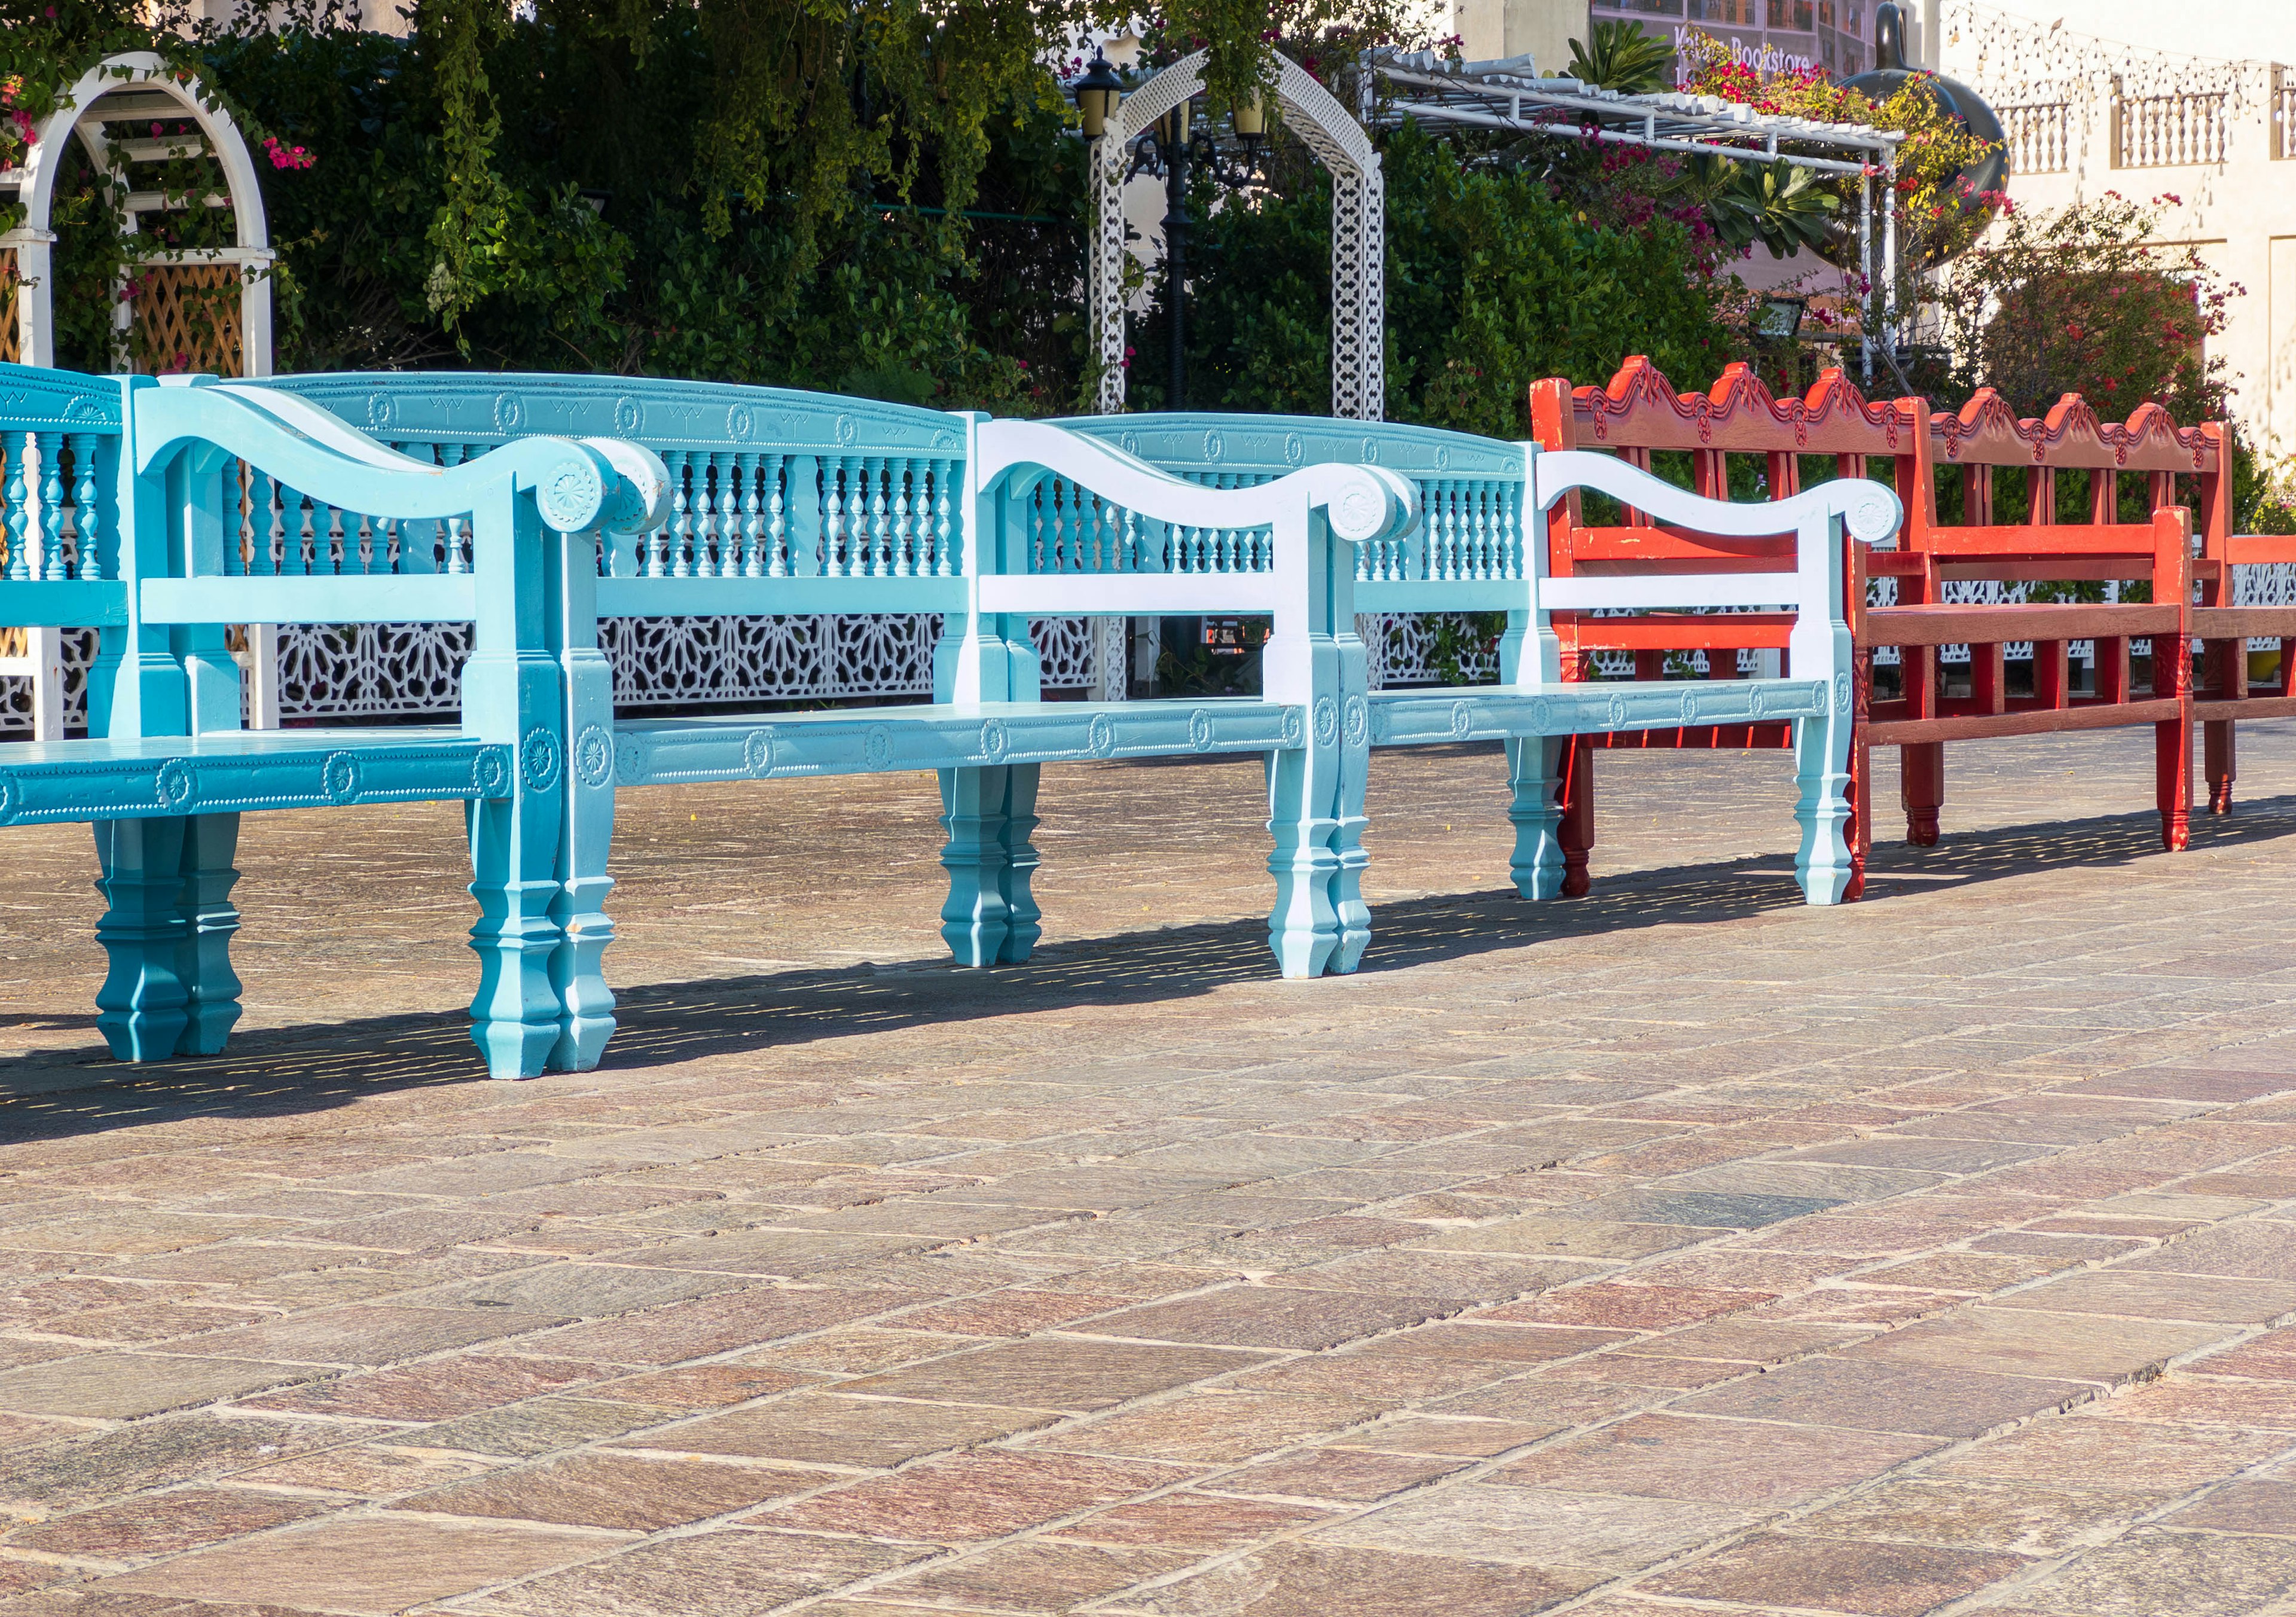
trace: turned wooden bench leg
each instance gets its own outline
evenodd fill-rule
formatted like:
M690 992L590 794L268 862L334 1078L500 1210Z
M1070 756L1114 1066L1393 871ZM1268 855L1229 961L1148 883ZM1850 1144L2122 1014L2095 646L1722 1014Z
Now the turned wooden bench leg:
M2232 720L2210 720L2202 725L2205 775L2209 789L2209 812L2219 815L2230 813L2233 803L2233 790L2236 778L2236 745L2234 726Z
M2181 718L2156 725L2156 784L2163 848L2174 852L2187 848L2189 841L2192 764L2192 727L2188 719Z
M1352 971L1358 964L1371 937L1369 909L1361 896L1361 874L1369 859L1361 844L1367 778L1368 742L1356 740L1356 732L1367 730L1367 722L1350 718L1348 743L1341 745L1337 709L1328 696L1319 700L1308 746L1265 755L1272 848L1267 865L1277 889L1269 918L1269 943L1283 977L1298 979Z
M1796 740L1799 792L1796 817L1800 833L1795 871L1807 901L1816 906L1841 903L1848 896L1854 874L1850 760L1855 714L1837 707L1824 716L1799 720Z
M240 917L227 898L240 874L233 866L238 825L237 814L98 821L92 825L102 874L97 883L109 906L96 930L110 964L97 996L98 1026L115 1058L133 1063L218 1053L240 1014L240 982L230 965L227 950Z
M1563 855L1559 833L1562 813L1558 800L1562 761L1571 738L1536 736L1511 737L1505 743L1512 798L1508 815L1516 830L1511 874L1519 893L1527 899L1544 902L1560 895L1563 881Z
M939 771L947 839L939 861L949 874L949 894L942 910L942 935L958 964L975 968L1027 960L1041 934L1040 914L1029 887L1040 857L1029 837L1039 821L1035 814L1040 765L1012 765L946 769Z
M242 986L229 961L230 942L241 927L240 913L228 900L240 874L234 865L241 817L236 812L195 816L184 822L182 903L188 932L184 948L188 1022L176 1047L183 1055L220 1054L242 1011L240 997Z
M473 801L466 815L474 875L469 890L480 912L470 932L470 945L480 960L480 983L471 1005L472 1037L496 1078L530 1078L543 1071L562 1035L562 1002L553 981L552 964L564 939L552 912L561 899L562 885L555 874L560 810L554 751L547 788L529 791L523 780L509 800ZM521 766L541 751L530 740L519 750Z
M1560 776L1558 838L1564 865L1560 893L1566 898L1586 897L1590 889L1589 856L1595 842L1595 803L1594 747L1591 736L1575 735L1567 738L1557 767Z
M558 1039L551 1047L548 1063L554 1072L586 1072L598 1064L613 1033L613 990L606 987L605 948L613 943L613 917L606 914L606 895L614 890L605 866L613 846L613 666L597 646L597 612L586 594L576 604L591 616L569 616L557 637L567 693L567 735L571 735L565 783L565 835L558 853L558 895L550 908L562 939L551 959L551 986L558 994ZM586 546L576 545L563 562L585 587Z
M1042 766L1023 764L1005 766L1005 804L1001 840L1004 855L1001 882L1007 919L1005 940L997 958L1002 963L1017 964L1028 961L1042 934L1039 908L1032 895L1032 881L1042 858L1030 839L1040 820L1036 812Z

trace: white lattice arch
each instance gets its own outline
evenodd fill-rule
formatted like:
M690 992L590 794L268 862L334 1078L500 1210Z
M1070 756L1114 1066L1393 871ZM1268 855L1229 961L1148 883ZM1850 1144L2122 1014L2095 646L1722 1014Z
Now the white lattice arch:
M1279 55L1275 91L1290 127L1332 175L1332 415L1342 418L1379 421L1383 415L1383 181L1378 152L1360 123L1306 70ZM1121 412L1126 395L1126 317L1122 295L1125 222L1121 202L1125 156L1133 142L1181 103L1201 90L1208 53L1200 51L1159 71L1130 94L1094 148L1095 248L1086 291L1101 371L1096 408L1103 415Z
M52 203L67 144L76 135L100 172L114 173L120 157L104 123L127 118L191 121L223 170L236 230L234 247L144 254L138 265L217 263L236 265L242 270L239 333L244 376L271 374L271 298L268 276L256 273L271 264L266 220L256 169L236 125L226 113L205 105L205 93L196 78L182 78L153 53L132 53L111 57L87 72L39 126L23 168L0 180L15 185L26 212L21 226L0 236L0 246L14 249L20 283L17 303L18 351L22 363L50 367L55 364ZM138 213L164 204L130 195L127 227L139 229Z

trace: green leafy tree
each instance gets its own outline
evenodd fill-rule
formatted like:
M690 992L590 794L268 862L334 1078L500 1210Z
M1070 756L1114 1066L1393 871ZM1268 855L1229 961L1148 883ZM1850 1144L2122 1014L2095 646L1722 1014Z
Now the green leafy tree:
M1591 46L1573 38L1569 41L1572 53L1565 74L1596 87L1629 94L1645 94L1671 87L1675 51L1670 44L1628 21L1595 21L1589 29Z
M1705 379L1734 356L1733 336L1717 323L1718 283L1689 228L1660 217L1630 231L1611 229L1564 204L1541 177L1525 170L1472 166L1454 145L1409 124L1391 136L1382 159L1387 187L1388 413L1390 417L1510 439L1526 434L1529 383L1543 376L1607 377L1629 353L1647 354L1676 378ZM1192 401L1206 407L1320 413L1329 410L1330 188L1309 174L1288 175L1279 186L1218 209L1200 229L1190 306ZM1136 366L1132 392L1144 408L1160 398L1155 366ZM1152 319L1138 341L1142 353L1155 353L1161 329Z

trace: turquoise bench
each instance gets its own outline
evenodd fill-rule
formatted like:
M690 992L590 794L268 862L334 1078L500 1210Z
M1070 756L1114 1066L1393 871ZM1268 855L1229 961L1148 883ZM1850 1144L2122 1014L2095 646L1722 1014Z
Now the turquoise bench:
M1374 747L1496 740L1505 743L1517 837L1510 874L1525 898L1549 899L1562 891L1566 858L1560 838L1560 768L1568 736L1683 726L1788 721L1797 724L1797 876L1809 903L1840 902L1852 874L1847 841L1851 649L1841 606L1846 539L1877 540L1894 531L1900 509L1890 493L1874 482L1839 480L1785 501L1738 506L1696 497L1603 455L1560 452L1423 427L1271 416L1146 415L1072 419L1060 423L1208 486L1244 487L1323 462L1376 463L1411 481L1423 516L1412 532L1358 548L1349 611L1382 613L1507 612L1494 684L1373 694L1365 718ZM1791 677L1566 683L1561 678L1556 614L1765 609L1791 614ZM1678 571L1577 570L1562 578L1548 548L1547 511L1582 488L1605 494L1700 539L1683 543ZM1696 571L1701 544L1730 556L1732 541L1782 535L1797 542L1775 572Z
M0 746L0 825L92 822L107 907L96 928L109 961L97 1022L114 1055L132 1062L219 1051L241 1012L228 944L242 923L230 899L242 812L448 799L468 803L481 982L472 1007L475 1038L496 1073L523 1070L537 1045L562 1036L552 975L565 961L554 900L562 805L558 667L545 647L545 551L587 538L602 521L646 521L647 456L626 446L523 439L481 464L444 469L393 454L303 404L248 388L86 376L0 365L0 519L9 540L0 579L0 623L99 629L86 738ZM227 624L469 620L478 626L460 726L252 733L241 729L240 673L226 644Z
M940 776L949 889L940 929L955 959L972 967L1028 959L1043 930L1030 887L1043 765L1144 756L1253 753L1267 760L1274 888L1269 946L1287 977L1353 969L1370 934L1357 882L1362 770L1335 717L1365 677L1351 620L1327 585L1347 545L1382 543L1413 520L1409 486L1381 470L1330 463L1241 490L1211 489L1165 474L1109 446L1045 425L778 390L617 377L300 375L266 383L425 457L456 464L482 460L518 432L616 433L658 453L670 481L660 524L599 546L594 579L567 582L568 636L578 638L565 728L574 765L569 937L583 940L564 992L577 1047L553 1064L591 1065L611 1031L611 1001L596 961L612 930L603 910L614 790L653 784L931 769ZM917 613L941 615L932 703L661 718L615 718L611 671L579 618ZM1152 613L1269 614L1275 624L1262 696L1174 702L1043 702L1031 618Z

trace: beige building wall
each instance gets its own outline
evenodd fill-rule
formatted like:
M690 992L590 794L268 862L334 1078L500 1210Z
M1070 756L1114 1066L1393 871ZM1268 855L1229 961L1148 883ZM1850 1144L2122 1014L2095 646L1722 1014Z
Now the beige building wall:
M1571 57L1570 39L1585 39L1590 12L1585 0L1451 0L1450 31L1462 37L1464 56L1469 60L1491 60L1529 53L1541 73L1561 75Z
M2113 192L2138 200L2163 197L2161 244L2194 247L2217 275L2244 288L2210 351L2225 358L2234 414L2259 446L2278 456L2296 455L2296 4L2220 0L2214 7L2151 5L2137 0L2097 0L2075 13L2057 0L1944 0L1939 36L1942 70L1975 86L2001 115L2011 137L2011 198L2023 209L2054 209ZM2240 54L2198 55L2207 46Z

